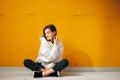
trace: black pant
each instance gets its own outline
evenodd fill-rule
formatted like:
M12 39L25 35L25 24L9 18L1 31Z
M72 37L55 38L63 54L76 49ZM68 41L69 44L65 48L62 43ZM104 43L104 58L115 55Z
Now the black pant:
M28 68L33 71L40 71L40 68L46 68L42 65L40 64L42 63L37 63L29 59L25 59L24 62L24 66ZM52 69L55 71L60 71L67 67L69 63L70 62L66 59L64 59L59 62L55 64L55 67L54 65Z

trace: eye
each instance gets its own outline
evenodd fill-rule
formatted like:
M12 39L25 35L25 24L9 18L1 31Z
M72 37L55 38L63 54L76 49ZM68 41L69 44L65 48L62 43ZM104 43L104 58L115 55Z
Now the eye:
M48 34L49 34L49 32L45 33Z

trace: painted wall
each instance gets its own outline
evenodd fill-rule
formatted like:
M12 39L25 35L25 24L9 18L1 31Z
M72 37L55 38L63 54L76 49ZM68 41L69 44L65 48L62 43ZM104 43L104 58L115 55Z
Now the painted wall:
M58 32L58 37L63 41L64 45L64 53L63 58L67 58L70 62L69 66L80 67L120 67L120 13L120 1L118 0L58 0L5 0L0 0L0 66L23 66L23 60L27 58L34 60L36 59L40 45L39 36L43 35L42 34L42 30L44 26L50 23L52 23L56 25Z

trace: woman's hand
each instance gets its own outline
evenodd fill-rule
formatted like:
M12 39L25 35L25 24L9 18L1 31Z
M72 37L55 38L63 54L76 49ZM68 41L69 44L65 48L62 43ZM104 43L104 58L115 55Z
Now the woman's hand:
M56 35L54 38L54 45L57 45L58 41L58 37Z

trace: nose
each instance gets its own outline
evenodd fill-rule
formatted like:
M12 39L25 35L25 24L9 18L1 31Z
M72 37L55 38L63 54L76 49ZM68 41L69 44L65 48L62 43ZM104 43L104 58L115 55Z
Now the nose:
M48 37L47 33L45 36Z

